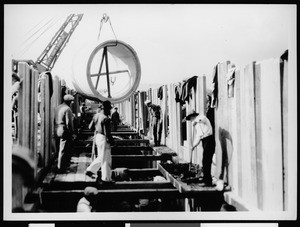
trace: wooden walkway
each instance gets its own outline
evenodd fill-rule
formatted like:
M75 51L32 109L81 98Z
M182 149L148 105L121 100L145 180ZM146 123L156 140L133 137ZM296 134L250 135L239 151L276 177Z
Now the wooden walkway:
M117 168L127 168L128 181L116 181L112 184L98 184L96 177L86 176L85 171L91 162L92 136L91 132L85 131L82 136L83 140L79 140L74 149L74 154L71 159L71 163L67 173L55 173L54 168L47 174L42 183L42 189L41 197L44 209L50 212L61 211L74 211L76 205L74 201L78 201L83 195L83 191L88 185L97 188L99 193L107 199L111 199L112 201L124 199L124 198L133 200L144 199L153 199L162 198L174 201L186 198L199 198L205 194L210 193L221 194L212 187L204 187L200 184L187 184L172 176L160 163L171 162L172 158L176 153L166 147L153 147L149 146L149 140L136 138L132 139L124 139L116 140L116 144L112 148L112 155L113 171ZM154 178L159 176L164 181L154 181Z

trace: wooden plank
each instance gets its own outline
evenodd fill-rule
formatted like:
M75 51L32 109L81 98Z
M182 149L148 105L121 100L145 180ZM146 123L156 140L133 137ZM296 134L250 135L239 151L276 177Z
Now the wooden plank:
M46 167L49 163L50 159L50 151L51 153L50 146L50 134L51 136L50 131L51 130L50 126L51 112L50 114L51 109L50 102L49 83L49 77L46 73L45 76L45 88L44 86L45 92L45 129L44 134L45 132L45 154L44 152L45 158L45 165Z
M30 148L30 128L32 117L30 114L31 104L31 71L29 65L26 64L26 68L24 81L23 82L25 86L25 99L24 112L25 116L24 117L25 123L24 127L25 130L23 131L24 135L23 135L24 137L23 146ZM33 152L32 150L31 152Z
M238 194L241 198L243 196L242 183L242 154L241 156L242 150L241 137L242 133L241 128L241 104L240 106L241 100L241 91L242 93L241 86L241 78L240 80L241 75L240 70L239 70L235 72L235 87L236 91L235 95L236 99L236 131L237 135L236 140L236 147L237 159L238 167L237 165L238 175Z
M172 184L169 182L164 182L142 181L122 181L124 182L118 181L111 184L99 185L101 184L96 183L96 179L95 178L92 182L80 181L56 181L44 186L44 190L73 190L84 189L87 187L96 187L99 189L111 190L122 189L127 189L125 190L134 189L161 189L174 188ZM71 175L73 174L69 174L67 175Z
M128 169L128 173L129 177L133 178L148 177L146 176L151 177L157 176L162 174L161 173L158 169L150 168L144 168L140 169Z
M141 161L158 160L171 160L172 158L172 156L170 155L112 155L112 159L113 161L122 160L126 161L127 160Z
M39 109L41 121L40 128L40 148L39 153L41 157L40 160L42 161L41 165L44 166L45 166L45 129L46 131L45 124L45 86L45 80L46 79L42 78L40 80L40 99L41 97L40 103L40 107Z
M38 109L38 78L39 74L37 70L34 70L33 73L33 82L32 86L33 92L32 94L33 98L33 105L32 103L33 111L33 123L32 121L33 129L32 136L33 136L32 140L33 144L32 148L33 150L33 158L35 163L39 162L38 161L37 151L38 149L38 138L37 140L38 134L38 121L37 117ZM36 164L35 171L35 177L37 173L37 166Z
M261 78L261 64L256 62L255 67L255 95L256 99L255 104L256 124L255 123L256 135L256 148L257 168L257 190L258 198L257 205L258 203L258 208L262 210L263 208L263 177L262 148L262 144L261 123L262 119L261 108Z
M245 197L245 201L254 206L257 207L257 182L256 159L257 161L256 154L255 128L255 111L254 102L255 98L254 89L255 84L254 83L255 78L254 77L254 62L246 66L244 70L245 94L245 126L247 130L242 134L245 139L245 147L241 148L245 151L245 160L247 160L243 165L243 169L246 173L244 174L248 176L247 180L248 193Z
M241 69L236 69L235 71L234 92L234 96L231 100L232 104L232 113L231 122L233 146L233 151L232 158L231 163L232 161L232 172L233 182L231 188L233 192L237 195L239 194L239 180L240 182L239 175L239 165L242 164L238 161L240 149L239 151L238 144L239 144L238 137L240 134L238 136L238 125L240 125L240 117L238 121L237 111L239 99L238 101L236 97L240 96L239 91L240 93L240 86L238 85L239 81L239 78L237 79L239 76L239 70Z
M145 146L111 146L111 149L114 150L120 150L133 151L131 150L140 151L152 151L156 148L155 147Z
M279 59L270 59L261 62L261 73L260 77L261 87L260 94L261 104L260 108L261 116L261 124L258 130L261 130L261 142L262 164L263 174L262 172L263 180L263 210L275 210L282 211L283 207L283 196L282 153L282 135L281 112L280 82L280 64Z
M249 198L250 194L249 191L251 187L250 180L248 180L251 174L250 159L248 155L249 152L246 138L247 128L246 121L247 123L246 102L246 92L245 71L241 69L240 74L240 83L241 97L240 101L241 111L241 148L240 153L241 151L242 173L242 193L243 197L241 198L245 199Z
M284 178L284 208L285 212L287 210L289 205L288 202L288 196L289 198L288 189L288 176L290 173L288 170L288 153L289 155L288 148L288 63L289 62L285 61L281 64L283 68L281 76L282 98L282 108L283 138L283 168L284 174L283 172Z
M116 136L137 136L138 134L138 132L132 130L130 131L113 131L112 130L111 135ZM89 136L93 136L94 134L94 132L85 130L86 131L83 131L79 134L82 135Z
M115 140L115 144L118 145L123 145L138 144L142 144L149 145L149 140L145 139L126 139L122 140Z
M18 136L17 134L18 144L21 145L22 145L23 141L22 135L24 126L22 125L24 124L23 117L23 109L24 103L23 99L24 95L24 82L20 83L19 91L18 104L18 123L17 121L18 127ZM19 71L20 79L23 79L24 75L24 63L19 63Z
M77 171L75 176L74 181L87 181L85 180L89 177L85 175L85 172L88 166L91 162L91 159L88 157L83 153L81 153L78 158L76 162L77 163L77 167L76 171Z
M158 163L158 168L165 178L173 184L179 191L179 192L184 193L203 192L214 192L216 191L215 187L209 187L198 184L191 184L189 185L174 178L162 165Z
M105 190L98 190L99 199L100 197L104 198L120 199L139 198L179 198L183 196L179 193L177 189L172 188L172 189L167 188L169 189L162 188L164 189L131 189L125 190L127 189ZM67 201L69 196L73 197L77 195L78 198L82 197L84 190L58 190L56 191L42 191L42 201L49 200L55 200L56 197L59 196L66 199Z

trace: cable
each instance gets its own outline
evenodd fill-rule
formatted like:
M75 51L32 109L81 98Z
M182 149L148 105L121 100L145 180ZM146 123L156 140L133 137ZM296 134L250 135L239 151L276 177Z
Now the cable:
M104 22L105 24L108 20L110 24L110 26L111 28L115 37L115 38L117 42L117 37L112 26L111 21L109 17L106 13L104 13L102 18L100 22L100 27L98 35L98 39L99 41L101 30Z
M36 34L44 27L51 22L54 18L53 16L52 19L51 19L44 25L35 32L28 38L21 44L24 44L26 42L32 37Z
M60 18L58 19L47 27L40 35L29 44L28 43L27 47L23 48L22 52L23 51L22 55L21 53L20 56L21 57L22 57L24 53L25 54L27 52L30 47L32 47L32 46L36 41L37 40L47 31L57 23L60 19Z

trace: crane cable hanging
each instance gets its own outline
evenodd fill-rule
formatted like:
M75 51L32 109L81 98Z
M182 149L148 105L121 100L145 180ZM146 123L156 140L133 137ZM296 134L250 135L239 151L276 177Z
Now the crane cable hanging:
M98 35L98 42L99 40L101 31L103 24L107 22L108 21L115 37L115 38L117 42L117 38L112 25L111 22L110 18L109 17L106 13L104 13L102 18L100 22L100 27Z

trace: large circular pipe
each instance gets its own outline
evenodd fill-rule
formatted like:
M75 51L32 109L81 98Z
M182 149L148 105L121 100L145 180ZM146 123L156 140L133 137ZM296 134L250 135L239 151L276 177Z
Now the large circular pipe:
M137 55L133 48L124 42L114 40L110 40L100 44L93 48L86 46L74 56L72 70L73 68L72 82L75 89L81 94L92 100L108 100L112 103L117 103L127 100L136 90L140 82L141 72L141 66ZM86 67L85 70L81 67L83 63Z

